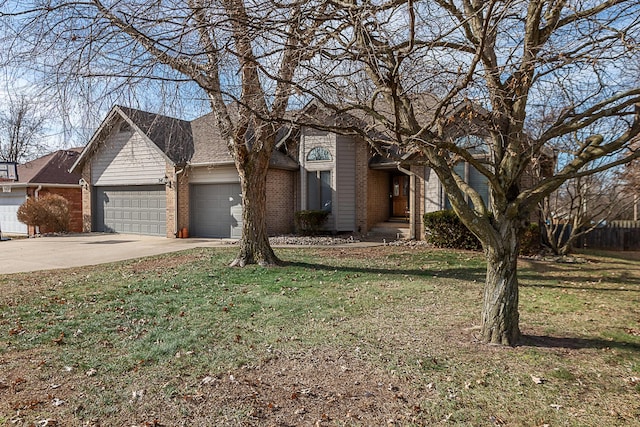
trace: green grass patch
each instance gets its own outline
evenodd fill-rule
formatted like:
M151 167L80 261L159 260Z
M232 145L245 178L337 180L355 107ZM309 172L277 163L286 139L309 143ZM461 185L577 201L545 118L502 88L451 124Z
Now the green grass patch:
M430 425L448 422L460 425L614 425L634 421L640 415L638 379L640 350L640 266L633 260L586 254L588 263L569 265L524 259L520 270L522 347L506 348L482 345L477 340L485 267L481 254L469 252L382 247L367 249L282 249L277 254L288 263L280 268L227 268L235 249L203 249L102 266L7 276L0 279L0 424L27 425L53 417L63 425L178 425L188 420L196 425L266 425L281 422L298 425L379 425L393 419L400 425ZM56 407L50 403L54 397L66 402Z

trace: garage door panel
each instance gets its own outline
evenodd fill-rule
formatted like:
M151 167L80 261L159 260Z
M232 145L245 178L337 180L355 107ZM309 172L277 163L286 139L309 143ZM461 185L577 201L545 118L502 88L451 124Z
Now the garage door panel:
M240 185L236 182L226 184L199 184L191 186L191 234L200 237L233 238L240 238L242 226L242 202Z
M143 187L95 187L96 201L96 221L94 227L96 231L166 236L166 195L164 186L145 186Z
M17 210L26 200L26 193L23 191L14 191L12 192L0 192L0 230L6 234L28 234L27 226L17 220Z

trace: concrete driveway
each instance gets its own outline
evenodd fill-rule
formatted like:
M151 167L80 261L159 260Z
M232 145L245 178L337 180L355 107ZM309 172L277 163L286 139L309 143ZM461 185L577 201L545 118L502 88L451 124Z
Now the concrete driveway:
M160 237L118 234L89 233L50 237L45 237L25 239L14 239L0 242L0 274L6 274L92 265L167 253L198 247L225 246L224 240L216 239L171 239Z

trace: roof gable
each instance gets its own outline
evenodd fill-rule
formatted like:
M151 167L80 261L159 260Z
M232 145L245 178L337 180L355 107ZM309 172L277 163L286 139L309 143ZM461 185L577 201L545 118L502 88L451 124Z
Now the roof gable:
M191 124L187 121L166 116L129 108L125 107L118 107L135 126L142 132L175 164L183 164L190 160L193 155L194 148Z
M216 118L214 113L210 113L191 122L194 145L194 151L191 163L195 165L204 164L234 164L234 161L229 151L228 145L222 136L219 130ZM295 170L299 167L297 162L290 157L278 150L278 143L270 159L270 166L278 169ZM287 139L291 134L291 130L283 126L278 132L276 138L278 142Z
M220 132L214 112L196 119L191 122L194 147L193 157L191 159L191 163L196 164L222 164L226 163L230 164L234 163L229 151L227 141L224 140Z
M175 165L184 164L200 165L213 164L234 164L234 160L229 152L228 144L221 135L214 112L207 114L190 122L170 117L121 106L114 106L98 128L94 133L77 160L72 166L72 170L76 171L91 157L95 154L101 144L106 140L116 127L125 122L151 142L166 159ZM294 170L298 168L297 162L276 149L273 154L271 161L271 167ZM291 134L290 129L283 129L278 132L278 140L290 138Z
M170 162L174 164L186 164L193 155L193 140L190 122L162 115L116 105L110 111L85 147L80 156L72 166L72 170L76 170L94 154L102 142L106 140L116 126L126 122L153 144L162 155Z

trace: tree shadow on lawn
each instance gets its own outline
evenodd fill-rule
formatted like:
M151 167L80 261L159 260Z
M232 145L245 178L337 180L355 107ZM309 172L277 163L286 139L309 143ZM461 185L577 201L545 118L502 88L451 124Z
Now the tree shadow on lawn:
M456 279L460 280L473 281L484 284L486 277L486 272L485 268L470 267L466 268L457 267L442 269L423 269L381 268L340 266L294 261L285 262L284 266L288 266L321 271L335 271L347 274L380 274L392 276L412 277L425 279L434 278ZM537 288L547 288L594 291L599 292L627 292L640 290L640 279L632 278L606 278L606 282L611 286L597 284L592 277L586 277L548 276L543 273L518 273L520 287ZM560 283L569 279L574 283L582 283L578 286ZM610 285L625 285L625 288L615 288ZM540 283L542 280L559 283Z
M557 337L542 335L533 335L523 334L518 346L525 346L547 348L582 349L602 349L613 348L632 351L636 352L640 352L640 344L632 342L616 340L607 340L595 338Z
M539 274L530 275L526 274L518 274L519 283L521 287L538 288L548 288L577 290L607 292L632 292L640 290L640 279L630 278L631 279L611 278L606 278L603 285L594 281L592 277L584 277L550 276ZM572 284L552 283L532 283L541 279L545 281L570 282ZM624 285L629 287L619 288L621 287L614 288L613 285ZM581 283L575 286L574 283Z
M286 261L283 266L287 266L324 271L336 271L351 274L357 273L364 274L377 274L419 277L425 279L434 277L474 281L484 284L486 277L486 269L482 267L458 267L439 269L404 269L400 267L390 268L355 267L330 265L319 263L312 263L297 261ZM533 287L582 290L627 292L636 290L635 286L640 290L640 279L634 278L621 278L607 277L605 282L614 285L626 285L632 287L621 289L595 283L593 277L579 277L546 275L542 273L519 272L517 276L521 287ZM569 280L573 283L581 282L585 285L579 286L547 283L540 283L541 280L561 282Z
M340 266L294 261L289 261L284 265L295 267L325 271L336 271L351 274L357 273L366 274L375 274L419 277L425 279L436 277L473 281L484 283L486 272L485 268L480 267L458 268L460 267L440 270L422 269L382 268L360 267ZM546 348L582 349L601 349L614 348L636 352L640 352L640 344L633 342L592 338L562 337L557 337L542 335L523 334L517 346L524 346ZM532 287L543 287L592 290L601 291L629 291L629 289L615 289L595 286L583 287L537 284L521 284L521 286ZM524 276L530 279L539 278L539 275ZM554 279L545 277L545 281ZM559 277L555 280L567 279ZM576 277L572 280L581 280Z
M289 266L313 270L328 271L335 271L350 274L358 273L363 274L376 274L407 277L408 276L418 277L423 279L432 278L446 278L473 281L484 283L486 272L486 268L460 268L458 267L439 270L427 269L404 269L400 267L394 268L383 268L361 267L341 266L329 265L318 263L312 263L296 261L289 261L284 263L284 266Z

